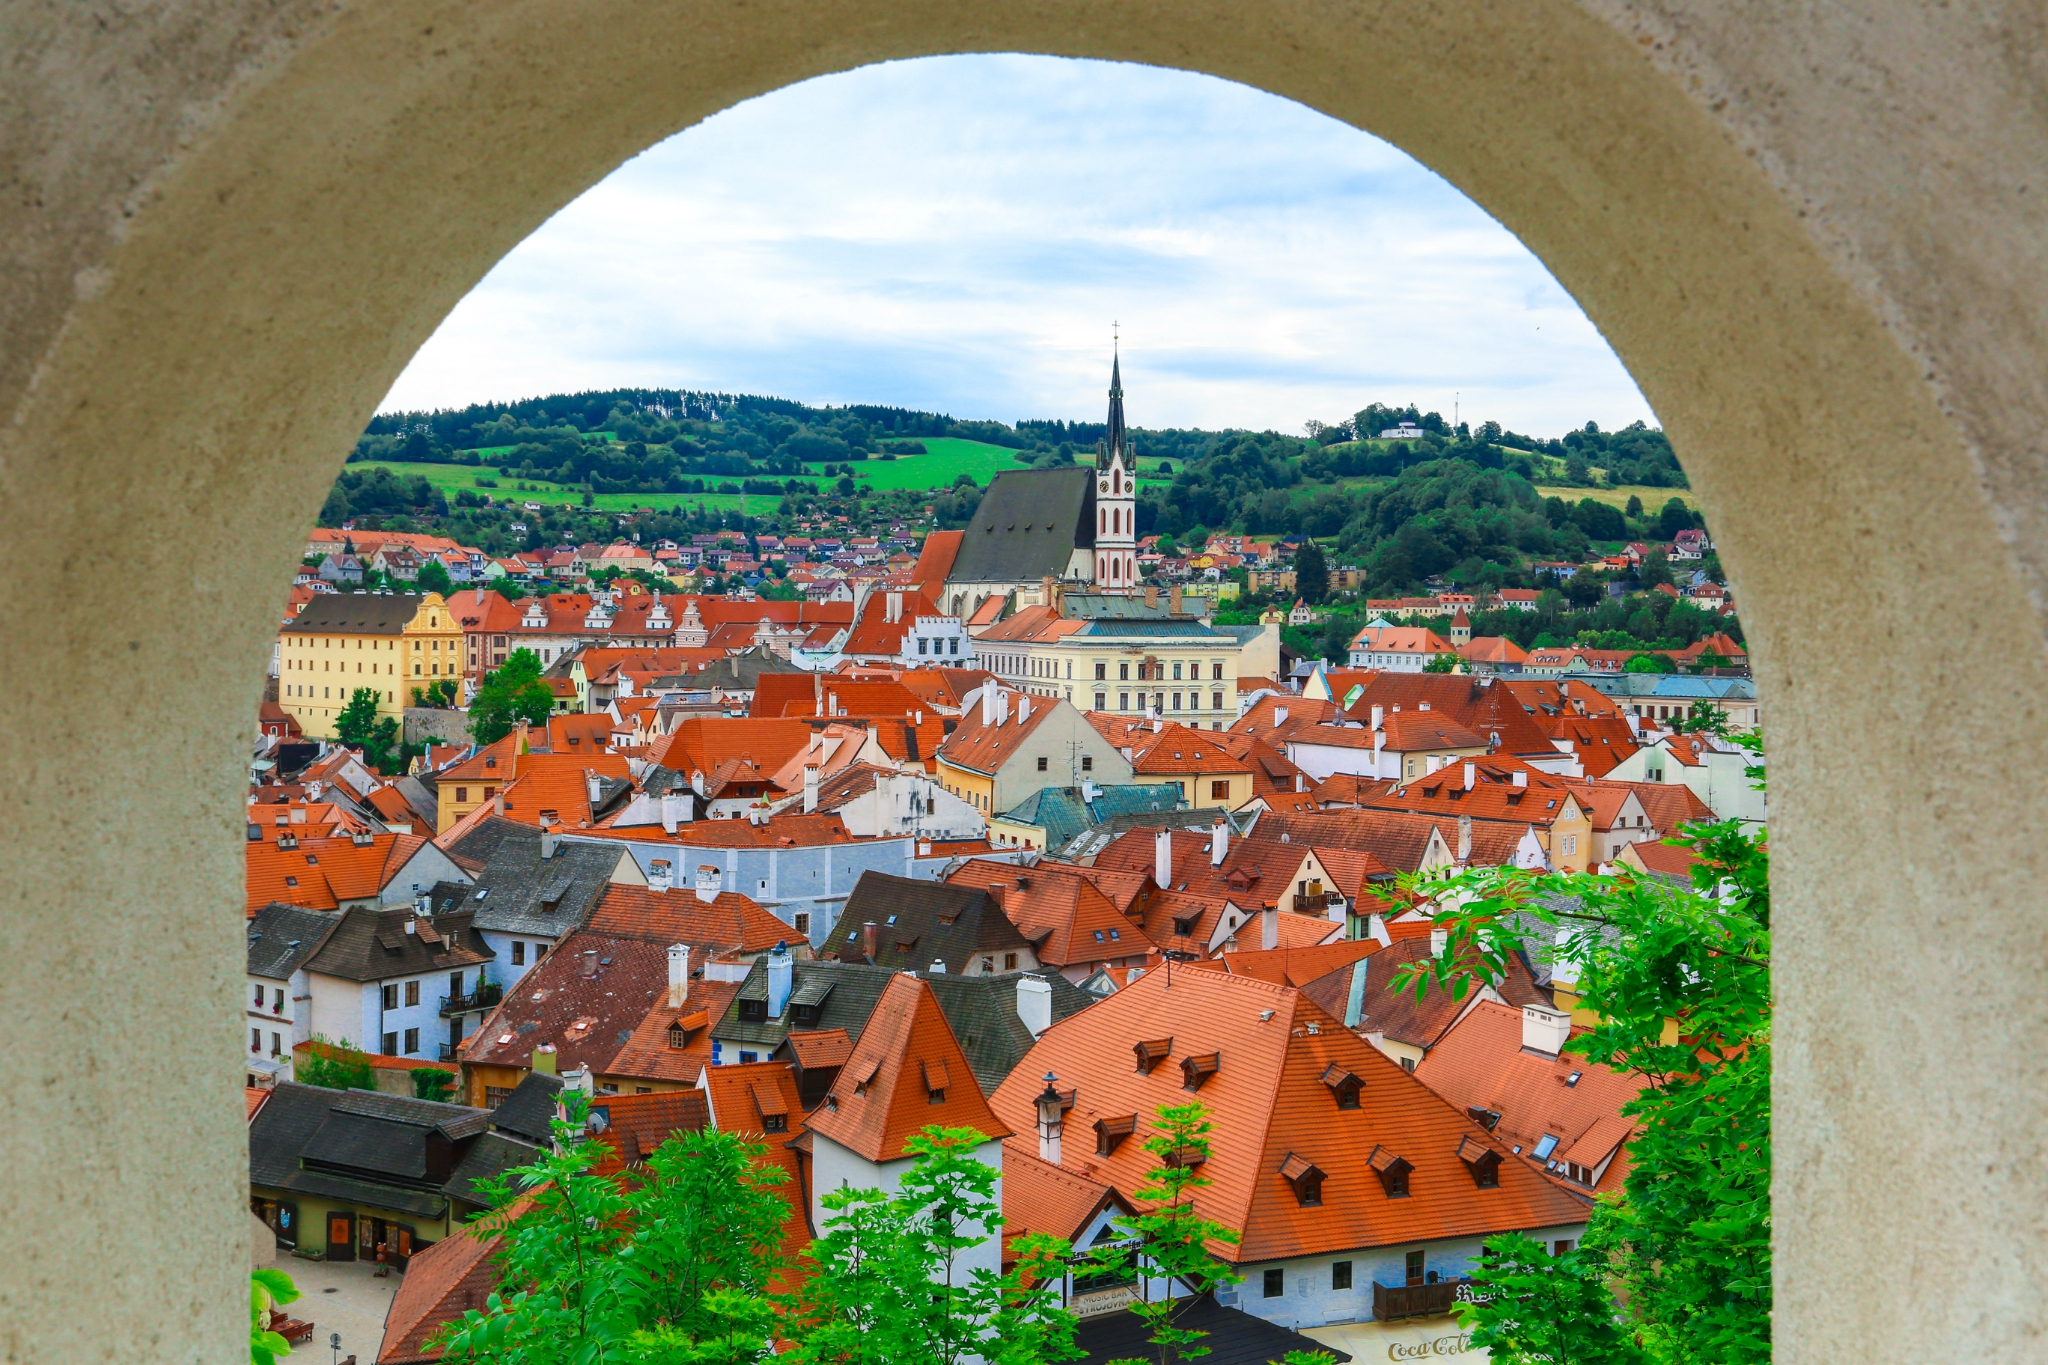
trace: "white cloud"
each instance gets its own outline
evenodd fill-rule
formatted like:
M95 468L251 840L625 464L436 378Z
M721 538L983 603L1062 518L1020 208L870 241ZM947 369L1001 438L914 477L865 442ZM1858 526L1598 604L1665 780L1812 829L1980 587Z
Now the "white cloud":
M1140 425L1298 429L1307 417L1339 418L1372 401L1412 401L1448 414L1458 392L1464 415L1547 436L1592 418L1609 428L1654 415L1581 310L1522 245L1448 184L1384 142L1291 102L1217 79L1145 67L1013 55L896 62L808 82L735 107L641 154L569 206L506 257L448 317L393 387L385 409L433 407L587 388L646 385L771 394L823 403L888 402L982 418L1095 417L1102 402L1111 321L1122 323L1130 417Z

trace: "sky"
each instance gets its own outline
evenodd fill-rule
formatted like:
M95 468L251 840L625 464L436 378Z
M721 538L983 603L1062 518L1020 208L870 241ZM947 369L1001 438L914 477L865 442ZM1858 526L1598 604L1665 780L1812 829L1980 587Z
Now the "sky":
M1337 422L1371 402L1419 406L1545 438L1595 419L1606 430L1656 418L1597 329L1527 248L1450 185L1390 144L1287 100L1215 78L1134 65L998 54L899 61L812 80L736 106L645 151L566 207L505 257L451 313L398 379L381 410L434 408L584 389L642 386L763 394L821 404L886 403L964 418L1101 420L1114 331L1120 334L1128 419L1136 426L1301 430L1308 419Z

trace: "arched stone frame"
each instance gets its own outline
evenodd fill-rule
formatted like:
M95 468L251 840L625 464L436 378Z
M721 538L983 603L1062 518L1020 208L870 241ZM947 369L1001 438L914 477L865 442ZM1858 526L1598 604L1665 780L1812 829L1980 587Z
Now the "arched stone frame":
M2044 469L2044 130L2038 29L1930 7L1847 4L1763 15L1723 0L1676 12L1617 0L1339 4L1060 0L1005 8L894 0L748 6L377 2L341 7L198 0L169 16L7 2L0 23L10 50L0 349L0 642L11 712L0 734L0 997L13 1059L3 1081L14 1140L0 1192L9 1345L27 1362L80 1360L106 1340L149 1344L161 1359L225 1359L238 1348L246 1220L236 1073L240 767L283 574L348 442L415 347L503 251L630 154L740 98L861 62L950 51L1026 50L1182 65L1274 90L1389 138L1450 178L1532 246L1605 331L1666 423L1718 533L1768 699L1779 876L1778 1331L1784 1360L2025 1359L2042 1331L2048 1011L2038 899L2047 829L2041 602L2048 542ZM131 1254L55 1229L117 1228ZM1901 980L1929 1011L1903 1015Z

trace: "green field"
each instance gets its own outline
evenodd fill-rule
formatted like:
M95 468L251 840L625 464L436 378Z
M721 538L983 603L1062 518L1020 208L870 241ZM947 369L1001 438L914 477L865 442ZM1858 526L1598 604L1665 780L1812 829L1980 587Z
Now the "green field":
M400 478L422 477L451 500L457 491L468 490L491 496L495 502L517 504L528 502L575 509L582 508L582 492L541 480L523 480L498 475L493 467L375 461L361 461L348 467L388 469ZM758 515L774 512L781 500L781 495L633 493L594 494L593 507L608 511L627 511L650 507L701 506ZM496 480L498 487L478 487L477 477ZM520 491L519 484L524 482L530 491Z
M1572 504L1588 498L1623 510L1631 496L1639 497L1646 512L1653 517L1672 498L1677 497L1691 510L1697 511L1699 504L1690 489L1626 485L1614 488L1580 488L1539 485L1536 490L1543 498L1558 497Z
M878 490L922 490L941 489L951 485L964 472L985 488L995 473L1027 467L1014 458L1018 451L963 438L922 438L927 454L899 456L892 460L870 459L851 465L856 479Z

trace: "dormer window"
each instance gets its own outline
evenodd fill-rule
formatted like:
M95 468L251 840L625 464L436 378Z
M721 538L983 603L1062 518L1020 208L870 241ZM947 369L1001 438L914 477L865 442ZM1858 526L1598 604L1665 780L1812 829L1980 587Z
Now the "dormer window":
M1491 1189L1499 1187L1499 1170L1502 1160L1500 1153L1471 1135L1467 1135L1461 1139L1456 1155L1465 1166L1479 1189Z
M1172 1037L1142 1041L1135 1044L1133 1050L1136 1057L1136 1071L1140 1074L1149 1074L1157 1064L1170 1056L1172 1049Z
M1291 1151L1280 1168L1280 1173L1291 1186L1299 1205L1303 1207L1319 1207L1322 1203L1322 1189L1325 1173L1312 1162Z
M1096 1138L1096 1154L1102 1156L1112 1156L1120 1145L1135 1132L1137 1117L1135 1113L1096 1120L1094 1127Z
M929 1105L939 1105L945 1102L950 1076L946 1062L942 1059L923 1061L921 1068Z
M1220 1068L1220 1052L1213 1052L1208 1054L1184 1058L1182 1064L1183 1078L1183 1088L1191 1092L1198 1092Z
M1375 1146L1368 1160L1368 1164L1381 1181L1386 1196L1390 1198L1405 1198L1409 1196L1409 1176L1413 1169L1411 1163L1383 1146Z
M1330 1089L1338 1110L1355 1110L1360 1107L1359 1097L1364 1087L1363 1081L1353 1073L1332 1062L1321 1078L1323 1084Z
M864 1097L879 1067L879 1058L870 1057L857 1063L849 1069L854 1085L854 1095Z

